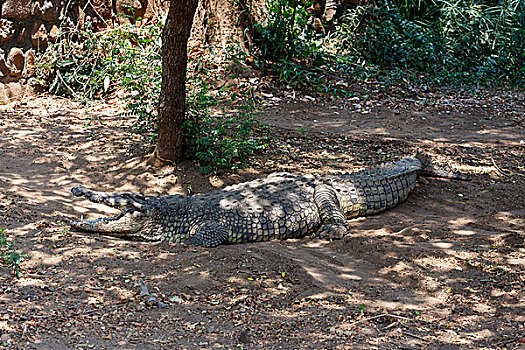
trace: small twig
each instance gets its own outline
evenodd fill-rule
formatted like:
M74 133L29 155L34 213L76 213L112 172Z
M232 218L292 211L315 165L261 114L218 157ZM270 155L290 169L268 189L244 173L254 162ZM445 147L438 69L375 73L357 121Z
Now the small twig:
M357 324L369 321L375 319L385 317L389 317L396 318L404 320L411 321L411 319L404 317L387 313L383 313L385 314L382 314L366 318L359 320L349 324L347 327L348 328L352 327Z
M158 300L153 296L149 292L148 288L143 280L139 278L139 283L141 284L141 288L140 297L145 300L146 304L150 306L156 306L160 308L164 308L166 305Z
M480 279L479 282L491 282L495 283L496 281L493 279Z
M504 171L496 164L495 160L491 157L492 162L494 166L497 170L499 172L503 175L508 178L511 178L511 176Z
M397 315L387 313L386 316L394 318L401 319L407 321L411 321L414 320L406 317L405 317Z
M32 315L31 317L39 319L45 319L53 317L56 317L60 315L54 314L48 314L46 315Z
M78 98L78 96L69 86L65 81L62 76L59 70L57 70L57 76L62 82L70 93L76 98Z
M518 341L518 338L516 337L511 337L510 339L506 339L499 342L495 344L497 348L498 347L501 347L502 345L506 345L513 342Z
M408 332L404 332L402 333L408 336L412 337L425 342L429 342L429 340L414 334Z
M398 324L398 322L396 321L392 323L385 327L384 330L390 329L391 328Z

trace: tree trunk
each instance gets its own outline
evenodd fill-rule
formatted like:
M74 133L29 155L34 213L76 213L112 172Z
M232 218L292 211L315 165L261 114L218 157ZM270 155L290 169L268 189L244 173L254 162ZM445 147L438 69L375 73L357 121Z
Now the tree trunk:
M187 45L198 0L171 0L167 19L162 34L162 80L158 111L158 136L155 150L150 159L150 164L158 166L179 161L183 153L183 140L182 125L185 117L186 107L186 91Z
M251 42L251 36L254 24L263 22L266 16L266 0L201 0L199 2L194 20L194 25L191 38L199 41L210 47L218 57L220 59L223 55L228 44L236 46L245 50L249 49Z

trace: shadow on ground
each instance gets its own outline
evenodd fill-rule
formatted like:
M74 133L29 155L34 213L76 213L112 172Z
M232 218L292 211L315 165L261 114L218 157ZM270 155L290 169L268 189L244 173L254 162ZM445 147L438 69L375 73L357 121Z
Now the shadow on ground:
M65 349L74 348L96 349L245 348L253 349L328 348L355 349L429 348L438 349L483 348L518 348L524 341L525 318L524 171L523 126L514 112L523 112L518 103L508 104L507 109L482 107L495 99L491 96L471 102L477 106L454 105L454 117L440 115L442 102L423 107L410 102L405 109L397 98L385 102L367 114L347 108L337 120L328 111L340 111L339 105L281 104L264 114L277 133L275 148L256 162L253 169L204 177L190 161L174 167L150 169L145 162L147 156L142 137L128 132L132 124L123 118L117 106L99 105L87 109L66 100L39 98L2 112L0 127L0 226L6 228L17 249L31 256L23 262L25 277L13 280L6 268L0 269L0 339L6 348ZM68 189L80 184L106 191L132 190L151 195L196 192L205 192L217 187L258 177L272 170L323 172L353 168L411 153L420 148L473 174L471 183L439 179L424 179L405 203L381 215L350 220L351 233L341 241L329 242L316 239L293 240L223 246L213 249L194 248L178 244L133 242L72 232L66 223L81 216L95 217L107 214L108 208L72 197ZM167 308L150 307L140 299L139 277ZM475 123L490 123L488 127L470 128ZM424 120L425 127L420 127L413 120ZM308 132L296 130L307 126Z

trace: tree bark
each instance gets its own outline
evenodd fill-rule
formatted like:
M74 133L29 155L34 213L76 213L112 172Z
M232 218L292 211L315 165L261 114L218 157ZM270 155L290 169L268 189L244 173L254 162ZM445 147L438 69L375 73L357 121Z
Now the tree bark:
M162 33L162 80L158 111L158 136L155 150L148 163L158 166L176 162L180 159L183 153L183 138L182 125L185 119L186 107L186 86L187 54L187 45L198 0L171 0L166 23Z

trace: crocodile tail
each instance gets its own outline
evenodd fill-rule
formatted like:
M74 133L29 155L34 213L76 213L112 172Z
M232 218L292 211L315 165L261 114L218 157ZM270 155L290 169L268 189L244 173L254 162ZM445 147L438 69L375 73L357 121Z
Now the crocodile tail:
M438 177L455 179L467 181L471 181L470 177L453 168L448 164L435 161L428 155L418 151L415 157L420 161L422 168L419 175L425 176Z

